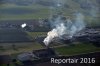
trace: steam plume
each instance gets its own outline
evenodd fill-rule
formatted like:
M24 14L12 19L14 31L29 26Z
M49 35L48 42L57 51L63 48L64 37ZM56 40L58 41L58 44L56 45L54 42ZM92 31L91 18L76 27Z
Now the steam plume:
M23 28L25 28L26 27L26 23L25 23L20 26Z
M45 41L43 41L46 46L48 46L50 42L52 42L55 37L58 37L59 38L66 34L68 38L72 38L74 34L75 34L80 31L85 27L84 21L82 20L84 20L84 16L80 13L76 14L76 17L75 22L73 22L69 19L64 20L60 19L63 17L59 16L61 17L58 16L58 18L54 18L55 20L53 23L53 25L56 27L54 28L50 31L48 32L47 37L43 40Z
M66 28L63 23L60 24L56 26L57 27L48 32L47 37L45 38L43 42L44 42L47 47L51 41L56 37L59 37L63 35L64 33L65 35L65 30Z

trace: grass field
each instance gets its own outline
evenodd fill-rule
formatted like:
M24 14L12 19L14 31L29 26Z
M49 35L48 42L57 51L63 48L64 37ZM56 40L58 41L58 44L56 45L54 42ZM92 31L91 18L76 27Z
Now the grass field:
M1 43L0 46L0 54L14 54L27 51L31 51L35 49L39 49L44 47L40 46L42 45L36 42L25 42L27 43L24 42L22 43ZM34 38L39 36L43 36L47 34L47 32L27 32L29 36L31 36L34 40ZM13 49L12 45L14 45L12 44L16 45L17 51Z
M35 4L30 6L19 6L12 4L3 4L5 5L0 5L0 20L21 20L26 19L24 20L29 19L36 19L43 18L47 18L48 15L49 17L49 12L50 14L49 9L48 7L47 9L47 7ZM24 14L24 12L25 12L25 13ZM16 13L17 13L17 14L16 15Z
M30 5L24 6L17 5L12 3L11 4L7 3L0 5L0 20L21 20L25 19L23 20L28 19L37 19L41 18L46 19L44 18L49 18L49 17L51 13L50 6L46 6L45 4L45 6L38 3L34 3ZM66 5L65 8L62 9L62 13L63 12L65 16L69 16L72 17L73 13L77 11L78 11L84 14L86 18L86 19L91 18L91 15L87 15L90 13L90 10L82 8L81 7L80 3L74 1L77 1L75 0L69 0L65 1L67 0L62 0L62 3L63 1ZM92 0L90 1L97 5L98 3L96 1ZM42 2L45 2L43 3L48 2L50 2L46 0L42 0ZM95 15L100 16L100 13L99 12ZM83 0L81 0L79 1L83 2Z
M45 6L40 4L35 3L37 4L33 4L26 6L22 6L14 4L4 3L6 4L2 4L2 6L0 3L0 20L20 20L37 19L41 18L44 19L49 18L49 17L51 13L50 7L49 6ZM96 15L99 17L94 17L90 15L91 13L89 12L92 12L88 9L85 9L81 8L81 4L80 4L74 1L79 1L77 0L65 0L66 6L67 6L69 7L65 7L62 11L65 17L66 16L70 16L68 17L73 18L73 13L78 12L76 11L83 13L85 17L85 22L88 22L85 24L100 26L100 21L99 16L100 18L100 13L99 11ZM36 42L32 42L28 43L15 43L13 44L17 45L15 50L14 48L13 50L12 43L7 43L5 44L1 43L0 45L0 54L2 55L7 54L8 56L8 54L15 58L18 54L25 52L29 52L35 50L45 48L42 45ZM58 47L54 47L56 52L60 55L68 55L66 56L73 55L87 53L100 51L100 47L95 47L94 45L90 44L85 44L81 43L83 44L77 44L69 46L62 46L62 45ZM27 32L30 36L34 38L40 36L46 36L47 34L47 32ZM92 3L93 1L95 5L98 5L96 1L95 0L91 0ZM44 0L42 1L47 1L47 2L51 0ZM14 66L12 63L10 66ZM5 46L6 47L2 47L1 45ZM54 14L57 12L55 11L53 14ZM79 0L82 1L84 0ZM1 65L4 66L6 65Z
M68 46L59 47L55 47L56 54L57 53L60 55L69 56L72 55L70 56L75 55L87 53L100 51L100 48L96 47L91 44L78 44L74 45ZM10 55L13 57L11 58L16 58L18 54L19 55L21 53L25 52L29 52L33 50L40 49L44 48L40 45L36 43L36 44L30 46L32 47L28 47L18 48L18 50L7 50L8 53L12 53ZM10 66L14 66L13 62L12 64L11 62ZM17 63L21 65L23 63L19 62ZM2 65L0 66L7 66L4 64Z
M67 46L56 48L55 47L56 52L60 55L74 55L87 53L100 51L100 48L98 47L93 46L95 45L89 44L77 44L75 45Z
M59 47L56 48L55 46L55 48L56 52L61 55L71 55L83 53L93 52L96 51L100 51L100 48L99 47L95 47L95 46L91 44L77 43L75 45ZM0 53L7 54L7 53L10 54L15 54L16 56L16 53L20 53L26 51L31 51L35 49L39 49L44 47L40 45L42 44L40 44L36 42L31 42L29 43L15 43L15 44L17 47L17 51L12 49L12 44L1 44L4 46L8 45L6 46L8 46L8 50L7 48L5 49L0 48L2 49L0 49ZM46 36L47 32L28 32L29 35L33 38L40 36Z
M56 46L54 46L55 50L56 51L58 55L73 55L87 53L100 51L100 48L98 47L93 46L95 45L89 44L76 44L74 45L68 45L70 46L62 45L58 45L58 47ZM22 46L17 46L17 50L14 50L13 48L2 50L0 50L0 53L3 54L9 54L15 57L17 55L23 52L28 52L38 49L46 48L44 47L40 44L36 42L35 42L28 44L27 42L27 45L22 44L24 45Z
M35 37L47 35L47 32L27 32L30 36L34 38Z
M90 44L76 43L75 45L71 45L67 46L66 45L62 46L63 45L57 45L60 47L54 46L52 47L54 48L56 53L59 55L66 55L67 56L74 55L87 53L100 51L100 48L98 47L93 46L95 45ZM1 48L0 53L1 54L7 54L8 56L8 54L12 56L12 58L16 58L17 56L18 55L24 52L33 52L31 51L41 49L46 48L44 47L40 44L36 42L33 42L29 43L20 43L16 44L18 43L15 44L19 46L16 46L17 49L15 50L11 47L7 49L7 48L3 50ZM39 36L46 35L46 32L28 32L28 34L34 38L34 37ZM14 66L13 62L12 64L11 62L10 66ZM2 66L6 66L4 63ZM20 62L17 63L22 64Z
M29 52L35 50L43 48L43 46L40 46L42 45L36 42L28 42L26 43L13 43L15 46L15 50L12 46L12 43L5 43L7 44L2 43L3 47L3 49L0 49L0 55L6 55L4 54L9 55L7 54L11 55L14 55L25 52Z

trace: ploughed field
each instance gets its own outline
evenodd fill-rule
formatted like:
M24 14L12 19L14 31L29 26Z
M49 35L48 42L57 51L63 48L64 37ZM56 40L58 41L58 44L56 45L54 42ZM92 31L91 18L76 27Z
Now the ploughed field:
M10 28L6 28L4 29L0 29L0 43L4 43L15 42L15 43L18 42L27 42L32 41L30 36L24 31L20 29L12 29L14 28L10 29L12 28L8 29Z

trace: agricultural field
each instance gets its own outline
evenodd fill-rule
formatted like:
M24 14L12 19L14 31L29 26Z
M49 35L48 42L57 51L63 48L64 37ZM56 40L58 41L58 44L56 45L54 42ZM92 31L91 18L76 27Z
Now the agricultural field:
M41 46L42 45L36 42L24 42L22 43L0 43L0 55L9 55L7 54L14 56L14 57L21 53L26 52L32 52L30 51L41 49L45 47Z
M6 35L8 35L8 36L13 36L13 38L16 38L16 35L18 35L17 37L19 38L17 38L18 40L21 39L21 36L22 34L25 36L22 38L23 39L22 42L17 42L17 40L16 41L14 40L15 42L9 42L9 43L7 43L8 39L6 37L7 41L5 43L0 43L0 54L16 54L16 53L27 52L27 51L32 51L32 50L40 49L44 47L40 44L38 42L34 41L35 38L39 36L43 36L43 35L46 35L46 32L27 32L27 38L28 36L31 37L32 40L31 40L31 42L29 41L29 42L27 42L28 40L26 41L24 39L26 39L26 37L25 37L26 36L26 32L25 35L22 32L19 32L17 31L16 33L15 31L9 31L9 34L8 33ZM3 36L4 34L1 32L0 33L3 34L2 36L5 37ZM20 35L18 35L19 33ZM12 41L9 39L10 41ZM10 33L12 33L10 34ZM7 31L6 31L7 32ZM21 33L21 34L20 33ZM1 38L2 39L2 38ZM11 38L12 39L12 38ZM23 40L24 40L24 41ZM25 41L25 42L24 41Z
M93 32L91 28L97 26L96 28L99 30L100 28L100 0L57 0L59 1L55 0L0 0L0 55L9 55L14 59L15 57L16 59L18 55L27 52L32 52L36 50L48 49L48 47L54 49L55 53L57 53L58 56L73 56L78 55L91 53L100 52L100 47L93 45L96 43L94 39L97 38L98 41L99 39L96 34L100 35L99 31L95 31ZM87 36L89 37L92 32L97 36L92 37L94 41L94 44L92 43L87 42L87 43L76 40L74 43L73 39L75 38L71 39L73 40L69 42L66 41L70 38L69 37L62 39L61 38L64 38L59 36L60 38L58 41L54 40L54 42L52 42L52 40L50 45L46 47L45 45L46 45L43 41L46 37L48 33L52 28L52 25L49 20L51 18L52 24L56 20L53 21L51 17L52 16L55 20L54 16L57 18L57 15L58 17L59 15L63 17L61 21L65 18L65 20L67 20L67 18L74 24L75 24L74 22L78 20L84 22L86 28L90 29L90 32L86 31L87 32L85 33L89 35L82 34L82 36L85 35L85 39L86 38L92 41L92 39L91 38L87 38ZM80 13L83 15L84 19L78 18L77 18L76 14L77 14ZM21 27L23 25L21 24L26 24L25 28ZM12 64L11 62L10 66L14 66L13 62ZM68 21L64 21L64 23L65 25ZM62 42L64 41L68 42L67 43ZM84 38L83 36L83 40L84 42ZM5 63L4 65L1 66L5 66ZM58 26L57 24L56 28ZM58 32L57 36L59 34ZM75 30L77 30L76 28ZM96 30L95 28L94 30ZM74 33L73 35L75 35ZM18 63L20 63L19 61ZM61 6L63 7L60 7ZM70 34L70 31L69 32Z
M6 43L9 42L7 43L12 42L24 42L27 41L25 42L29 41L33 41L30 39L33 39L29 37L26 32L22 31L23 30L13 29L0 29L0 40L1 44L2 42Z
M66 56L75 55L84 54L88 53L99 52L100 50L100 48L98 47L93 46L95 45L82 43L80 44L73 45L69 46L66 46L55 48L56 52L60 55L68 55Z
M48 8L44 8L43 6L43 9L41 5L35 5L35 4L32 6L16 6L15 4L15 6L8 4L7 5L9 6L6 6L6 3L4 7L4 5L2 6L1 4L0 9L0 20L21 20L25 19L25 20L29 19L33 19L46 18L49 14L49 9ZM35 6L35 7L34 8L34 6ZM42 8L39 8L40 7Z
M42 36L46 36L47 34L47 32L27 32L28 34L29 35L34 38L37 37Z
M23 2L24 1L21 2L20 1L12 3L10 2L5 3L0 5L0 20L17 20L15 19L20 20L21 20L25 19L23 20L30 19L37 19L41 18L44 19L49 18L50 15L52 11L50 8L52 7L50 6L55 6L55 2L46 0L42 0L42 1L39 0L35 2L33 1L34 2L30 2L33 0L26 1L26 0L24 2L26 3L27 2L27 4L26 5L22 3ZM63 0L61 1L65 3L62 12L63 10L63 14L66 16L68 16L72 18L74 17L72 16L74 12L75 13L77 11L81 12L85 15L86 19L86 20L91 21L93 21L96 14L96 16L99 16L95 18L96 20L100 17L100 13L98 12L94 14L94 16L94 17L90 17L93 15L92 12L92 9L90 13L89 9L90 10L89 8L91 8L91 4L88 6L88 3L84 3L86 2L81 0L80 1L72 0L66 0L68 1ZM91 2L93 2L95 6L97 6L99 9L99 4L98 0L94 1L96 0L91 0ZM21 4L17 4L19 3L20 2L20 3ZM88 7L86 7L87 5Z

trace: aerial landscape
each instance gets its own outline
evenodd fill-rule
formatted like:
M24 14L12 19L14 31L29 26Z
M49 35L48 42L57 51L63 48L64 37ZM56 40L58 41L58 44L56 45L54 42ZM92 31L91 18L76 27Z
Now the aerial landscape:
M100 0L0 0L0 66L48 66L46 65L51 66L95 66L100 63ZM72 62L66 63L62 63L58 62L52 63L49 60L53 58L65 59L72 58L70 59L77 58L78 58L79 61L75 64L74 63L70 64ZM83 63L80 63L80 58L84 60Z

